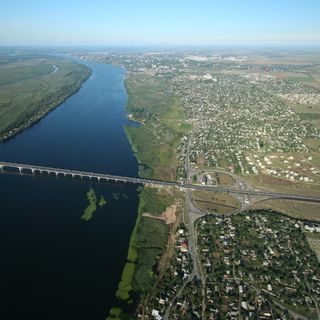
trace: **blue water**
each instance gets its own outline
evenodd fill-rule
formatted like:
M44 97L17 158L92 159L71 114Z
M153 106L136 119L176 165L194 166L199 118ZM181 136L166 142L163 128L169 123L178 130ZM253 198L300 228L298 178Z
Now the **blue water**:
M2 160L47 165L70 168L88 170L129 175L137 175L137 163L123 129L126 119L124 109L127 97L124 85L124 70L120 68L109 65L93 63L86 63L92 69L93 73L80 90L41 121L23 132L7 143L0 144L0 156Z
M135 221L138 203L138 194L134 185L93 183L76 179L1 173L0 178L0 251L0 319L105 319L108 309L118 303L114 295L126 258L129 240ZM5 143L0 144L0 160L60 167L132 176L136 176L138 165L123 129L126 122L125 109L127 97L123 82L125 74L123 69L109 65L87 62L92 71L92 75L82 86L80 90L35 125ZM84 209L87 205L86 193L92 186L99 198L102 194L107 201L106 206L97 210L92 220L85 222L80 219ZM115 200L114 193L121 194L120 200Z

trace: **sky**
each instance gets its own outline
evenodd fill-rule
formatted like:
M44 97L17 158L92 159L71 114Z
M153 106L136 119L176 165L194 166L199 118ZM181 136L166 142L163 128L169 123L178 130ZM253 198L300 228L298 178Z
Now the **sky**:
M123 46L158 45L181 46L219 46L223 45L238 46L258 46L262 45L283 46L320 46L320 0L0 0L0 45L66 45Z

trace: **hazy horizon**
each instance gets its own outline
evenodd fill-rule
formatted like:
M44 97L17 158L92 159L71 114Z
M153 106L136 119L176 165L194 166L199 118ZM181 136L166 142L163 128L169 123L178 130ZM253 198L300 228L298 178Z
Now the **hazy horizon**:
M275 0L260 2L252 0L245 0L239 1L231 0L224 3L206 0L198 1L191 0L161 1L152 1L142 0L134 1L124 0L108 2L96 0L80 2L73 0L67 2L60 0L52 1L48 0L40 1L2 0L0 6L0 15L1 21L0 46L90 46L101 47L105 46L140 47L320 47L320 2L312 0L303 1Z

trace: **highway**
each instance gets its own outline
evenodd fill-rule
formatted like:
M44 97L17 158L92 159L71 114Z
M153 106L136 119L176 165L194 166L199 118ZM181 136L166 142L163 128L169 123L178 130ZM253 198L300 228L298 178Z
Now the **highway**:
M109 181L129 183L148 185L176 187L185 190L199 190L215 192L223 192L238 195L246 195L259 196L277 199L282 199L303 201L320 203L320 196L312 196L289 194L244 188L222 187L216 186L198 185L187 183L171 181L167 181L148 179L115 175L93 172L75 170L58 168L35 165L6 162L0 162L0 168L1 172L12 173L10 172L30 173L53 174L56 176L67 176L94 179L98 181ZM13 168L16 171L12 171Z

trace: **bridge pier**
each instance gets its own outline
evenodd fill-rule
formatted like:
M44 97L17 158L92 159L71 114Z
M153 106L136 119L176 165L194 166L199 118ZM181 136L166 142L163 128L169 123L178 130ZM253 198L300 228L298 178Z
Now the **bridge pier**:
M237 197L242 201L251 203L257 196L278 199L294 200L320 203L320 196L314 196L296 195L258 190L252 190L244 188L238 189L239 188L216 187L199 186L199 185L184 184L180 182L166 181L137 178L116 175L112 175L101 173L90 172L75 170L42 166L5 162L1 161L0 164L0 171L8 169L9 174L12 168L16 174L18 169L21 175L25 172L40 173L46 173L51 176L55 175L57 179L60 174L65 176L70 175L74 178L74 177L83 179L87 178L91 179L95 178L99 181L101 180L105 182L113 181L116 183L121 182L136 183L146 185L151 185L156 186L160 185L165 186L179 187L183 190L189 189L194 190L200 190L216 192L222 192L232 194Z

